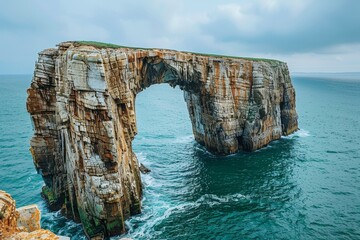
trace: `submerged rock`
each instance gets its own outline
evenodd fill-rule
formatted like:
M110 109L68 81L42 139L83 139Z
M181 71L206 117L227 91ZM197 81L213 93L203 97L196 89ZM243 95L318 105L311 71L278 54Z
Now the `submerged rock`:
M31 141L31 150L36 168L42 176L46 184L43 192L53 209L62 208L68 216L76 220L81 220L85 231L89 237L116 235L125 231L124 220L140 212L142 191L138 161L132 149L132 141L137 133L135 106L136 95L153 84L167 83L173 86L179 86L184 92L195 139L210 151L220 154L230 154L240 150L253 151L267 145L271 141L294 132L297 128L297 116L295 108L295 93L286 63L274 60L250 59L216 56L161 49L140 49L98 44L83 45L77 42L60 43L56 49L48 49L40 52L31 86L28 90L27 108L33 121L35 134Z
M139 167L140 172L144 174L147 174L151 172L152 171L141 163Z

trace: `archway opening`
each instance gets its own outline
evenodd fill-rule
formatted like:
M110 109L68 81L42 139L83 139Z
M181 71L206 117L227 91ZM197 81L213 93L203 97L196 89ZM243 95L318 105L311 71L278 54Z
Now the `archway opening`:
M184 92L178 87L173 88L166 84L155 84L136 95L135 105L137 128L137 134L132 142L132 147L138 158L140 164L143 164L151 169L156 168L158 163L162 165L174 163L170 158L175 158L184 151L184 147L188 147L189 142L192 146L195 142L192 130L192 126L188 111L187 105L184 99Z
M191 120L190 121L187 105L184 99L184 92L178 87L173 88L166 84L155 84L141 92L136 96L135 106L138 132L135 138L132 142L132 147L138 159L139 163L144 164L151 172L141 176L143 186L142 211L141 215L132 217L128 222L129 234L133 233L132 229L139 224L140 228L146 228L143 224L142 217L150 217L149 224L154 223L165 214L169 207L172 207L182 203L186 198L191 197L191 192L193 188L194 180L199 169L200 162L195 163L194 152L194 146L198 146L193 136ZM136 232L142 231L137 228Z

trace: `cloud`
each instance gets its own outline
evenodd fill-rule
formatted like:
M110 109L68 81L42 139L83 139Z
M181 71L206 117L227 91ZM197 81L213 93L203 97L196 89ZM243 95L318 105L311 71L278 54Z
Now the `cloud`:
M330 1L308 0L295 0L291 1L283 0L255 0L251 1L241 1L237 3L221 4L212 14L212 19L202 27L203 33L212 36L219 42L224 44L231 43L240 43L241 47L245 47L245 51L284 53L302 53L312 51L319 51L340 44L351 44L360 42L360 15L357 13L360 8L360 1L348 1L334 0Z
M3 56L0 60L0 73L31 73L38 52L45 48L52 47L61 41L74 40L94 40L134 46L170 48L198 52L207 52L231 55L279 57L283 60L290 60L295 69L299 69L300 62L305 65L301 69L313 69L309 62L306 68L306 58L318 59L323 62L322 69L326 69L329 64L322 56L334 56L333 61L340 65L336 69L348 69L345 56L360 63L349 50L360 43L360 13L360 0L253 0L249 1L243 0L234 1L228 0L206 0L193 1L155 0L151 1L141 0L135 1L109 0L105 1L91 0L72 1L68 0L50 1L35 0L29 1L13 0L4 2L0 11L0 50ZM299 66L295 63L299 58ZM335 59L343 59L341 63Z
M332 48L328 51L321 53L301 53L282 57L286 60L291 69L298 72L352 72L356 71L359 72L359 68L360 44L352 44L348 45L340 45Z

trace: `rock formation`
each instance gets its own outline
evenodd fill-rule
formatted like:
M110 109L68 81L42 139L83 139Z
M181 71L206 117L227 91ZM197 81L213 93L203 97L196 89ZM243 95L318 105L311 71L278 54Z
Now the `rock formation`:
M31 205L23 207L16 209L15 200L13 200L9 194L5 192L0 190L0 239L17 240L30 240L35 239L58 240L62 239L63 240L70 239L67 237L62 237L58 236L51 232L40 228L40 212L36 205Z
M54 209L62 208L67 216L81 221L89 237L101 235L109 236L125 232L124 221L130 216L140 212L142 188L137 158L132 149L132 142L137 132L135 109L135 100L137 94L153 84L167 83L173 86L178 86L183 90L189 113L195 139L210 151L220 154L230 154L241 150L252 151L265 146L272 141L297 130L297 115L295 109L295 93L286 64L280 61L216 56L160 49L140 49L92 43L66 42L58 45L57 49L48 49L40 52L31 86L28 90L27 108L32 118L35 134L31 141L31 150L36 167L43 177L46 185L43 189L43 194Z

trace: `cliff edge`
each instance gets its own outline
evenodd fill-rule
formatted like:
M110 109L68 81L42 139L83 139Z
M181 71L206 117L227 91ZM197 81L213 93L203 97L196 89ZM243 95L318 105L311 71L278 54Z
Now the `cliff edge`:
M43 194L54 209L62 208L67 216L81 221L88 236L111 236L125 232L124 220L132 215L140 212L142 188L137 158L132 149L132 141L137 133L135 106L136 95L153 84L167 83L173 86L179 86L184 92L195 139L210 151L220 154L231 154L240 150L251 151L264 147L271 141L296 131L298 127L295 106L295 93L286 63L274 60L240 58L201 54L162 49L145 49L124 47L91 42L66 42L58 45L57 49L48 49L40 52L31 86L28 90L27 110L31 115L35 132L31 142L31 150L36 167L43 177L46 185L43 189Z

